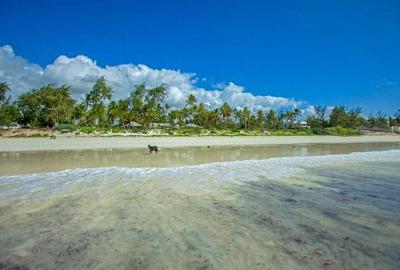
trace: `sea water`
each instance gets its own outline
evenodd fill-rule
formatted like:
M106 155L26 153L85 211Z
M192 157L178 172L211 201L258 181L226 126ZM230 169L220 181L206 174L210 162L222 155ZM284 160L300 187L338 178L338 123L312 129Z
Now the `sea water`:
M0 269L375 269L399 269L400 261L400 150L386 150L330 155L276 157L169 167L117 167L76 168L53 172L44 172L0 177Z

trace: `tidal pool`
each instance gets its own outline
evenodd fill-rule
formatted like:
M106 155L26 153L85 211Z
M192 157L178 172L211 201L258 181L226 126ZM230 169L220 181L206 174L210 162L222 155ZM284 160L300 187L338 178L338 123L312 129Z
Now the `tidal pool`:
M54 172L44 172L0 177L0 269L398 269L400 262L400 150L392 150L360 152L335 150L332 145L329 154L323 155L314 147L315 156L288 154L274 157L162 167L111 167L77 168Z

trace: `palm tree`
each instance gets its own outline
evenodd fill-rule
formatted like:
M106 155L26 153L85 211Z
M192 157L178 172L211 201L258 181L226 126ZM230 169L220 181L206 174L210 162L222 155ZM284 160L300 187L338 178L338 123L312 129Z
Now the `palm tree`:
M393 115L392 120L392 121L391 125L395 126L400 125L400 109Z
M247 107L244 107L242 111L242 119L244 126L245 129L248 129L249 127L251 116L252 115L250 111Z
M168 116L169 121L171 126L174 128L178 121L179 127L181 127L185 124L183 124L182 115L180 110L172 109L174 110L171 110Z
M294 112L289 110L290 111L283 112L281 115L281 116L284 120L286 128L291 128L293 127L294 117Z
M190 94L187 99L186 102L185 106L190 107L188 108L195 106L195 105L197 101L196 97L192 94Z
M166 88L162 85L157 87L150 89L146 91L145 99L147 102L144 107L145 108L144 113L144 117L145 123L144 123L148 128L150 125L150 123L154 123L155 121L159 121L162 117L164 113L165 109L164 108L164 101L166 94Z
M265 115L264 110L260 109L257 112L257 116L256 121L259 128L264 128L265 119Z
M234 108L232 114L236 124L238 125L236 125L239 129L241 126L241 110L236 108Z
M226 101L221 107L220 110L225 126L226 127L229 121L232 114L232 109Z
M87 124L86 121L86 113L87 115L86 107L84 103L78 103L74 108L72 116L73 120L78 124L82 126Z
M186 100L184 108L182 108L182 114L184 117L185 123L186 123L194 119L195 113L197 109L196 103L197 101L196 97L192 94L190 94Z
M204 128L208 127L209 115L209 113L205 107L204 103L200 103L197 109L196 114L194 119L196 124L201 126Z
M208 118L207 118L209 122L210 127L217 128L219 125L219 120L220 122L218 109L215 109L215 110L207 112Z
M249 127L251 115L252 115L250 111L247 107L244 107L243 110L235 110L235 116L236 118L239 122L239 127L241 128L248 129Z
M298 119L300 116L302 114L300 109L296 108L295 108L293 112L293 121L297 123L298 121Z
M135 86L135 87L131 92L129 97L128 98L129 118L129 122L134 121L137 123L139 123L143 124L144 106L144 99L146 92L146 88L144 84L140 84Z
M276 129L278 126L278 119L275 111L271 109L268 113L266 117L267 123L267 128L272 129Z
M109 126L112 127L117 119L118 119L119 113L118 103L115 101L111 101L107 108L107 118Z
M0 103L4 103L2 102L6 100L6 92L10 90L9 84L6 82L1 82L0 85Z

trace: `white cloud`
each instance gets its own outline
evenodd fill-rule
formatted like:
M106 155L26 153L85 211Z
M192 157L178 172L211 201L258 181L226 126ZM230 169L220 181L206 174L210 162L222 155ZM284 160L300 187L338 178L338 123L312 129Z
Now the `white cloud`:
M313 116L317 115L316 114L316 110L314 106L312 105L309 106L302 110L302 113L304 117Z
M15 55L11 46L7 45L0 48L0 81L7 81L15 92L17 95L27 90L32 87L37 87L40 85L42 78L42 73L43 69L39 65L31 64L25 59L21 57Z
M101 67L95 61L84 55L79 55L71 58L64 55L59 56L53 63L43 67L33 63L22 57L16 55L10 45L0 46L0 80L9 82L14 97L32 88L37 88L50 83L58 85L66 84L71 86L73 95L79 99L90 90L97 78L104 76L114 91L114 98L126 97L136 84L144 83L150 88L164 83L167 88L167 104L176 107L181 107L189 94L194 94L200 102L204 102L209 108L214 108L228 102L232 107L242 108L246 106L253 110L261 108L268 109L272 108L277 109L284 107L297 107L302 104L296 100L282 97L253 95L242 87L231 82L224 85L219 84L212 89L206 89L195 86L197 79L195 74L182 72L178 70L162 69L153 69L145 65L124 64L120 65Z
M316 110L315 106L311 105L310 105L305 108L300 111L302 111L302 115L304 119L308 117L309 116L315 116L316 114ZM332 111L335 108L332 106L327 106L329 107L325 107L325 119L328 120L330 115L331 115Z

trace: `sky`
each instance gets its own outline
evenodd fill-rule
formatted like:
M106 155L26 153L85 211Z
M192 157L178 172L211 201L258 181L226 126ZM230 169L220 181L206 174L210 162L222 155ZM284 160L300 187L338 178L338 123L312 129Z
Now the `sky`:
M400 0L362 1L217 1L125 1L121 0L105 1L50 0L34 1L0 0L0 80L10 81L14 95L46 83L65 84L72 85L74 95L78 97L88 90L98 76L103 75L112 86L117 97L126 96L135 84L143 82L151 86L160 83L168 84L168 102L177 106L181 105L188 93L193 93L212 108L226 101L237 107L247 106L253 109L299 107L307 111L314 105L335 106L362 106L365 115L380 110L390 115L400 109Z

